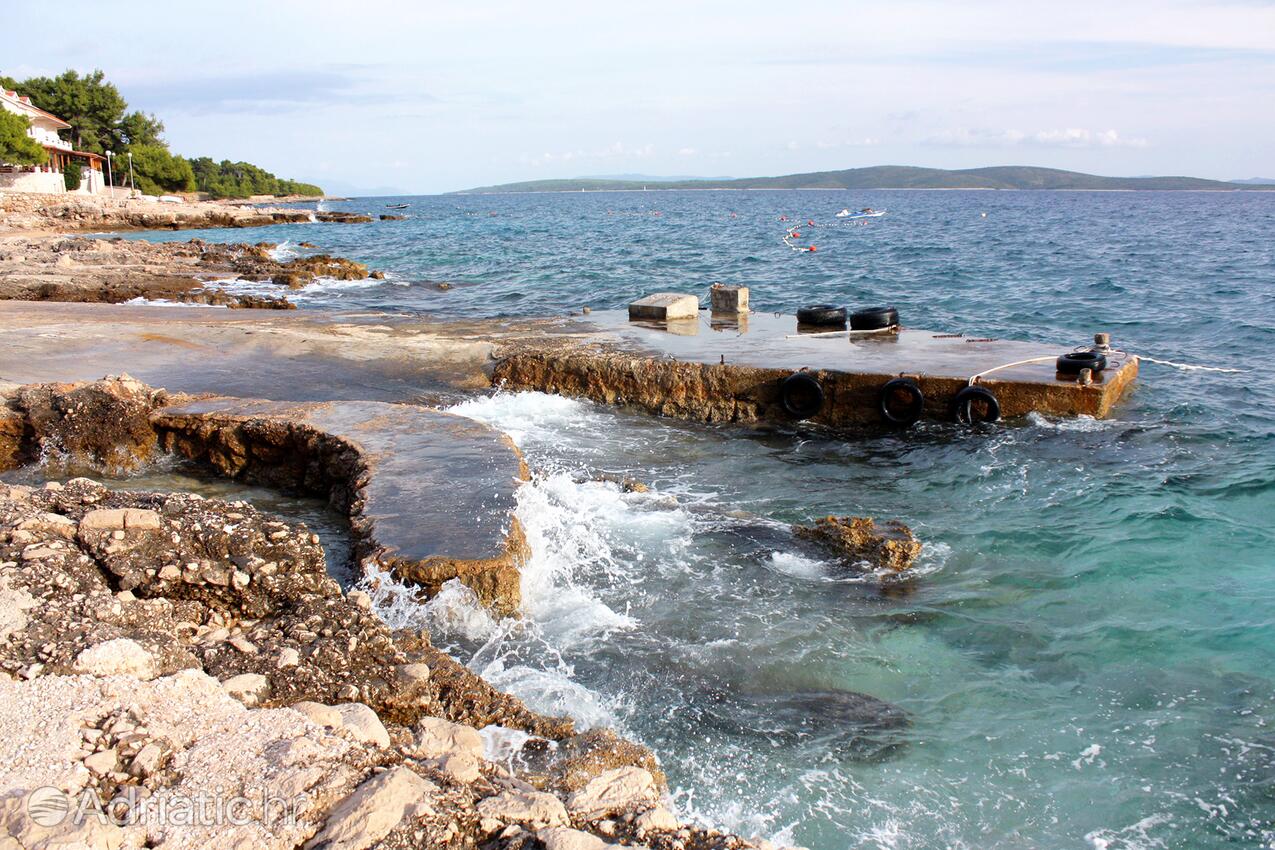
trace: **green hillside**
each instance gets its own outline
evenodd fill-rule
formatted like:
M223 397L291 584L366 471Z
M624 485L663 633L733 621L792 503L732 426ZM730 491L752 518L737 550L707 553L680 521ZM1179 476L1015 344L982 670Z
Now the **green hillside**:
M812 172L772 177L662 182L650 182L585 178L530 181L479 187L458 194L624 190L711 189L985 189L1021 190L1261 190L1275 187L1177 176L1124 178L1100 176L1055 169L1025 166L1004 166L957 170L950 170L905 166L876 166L836 171Z

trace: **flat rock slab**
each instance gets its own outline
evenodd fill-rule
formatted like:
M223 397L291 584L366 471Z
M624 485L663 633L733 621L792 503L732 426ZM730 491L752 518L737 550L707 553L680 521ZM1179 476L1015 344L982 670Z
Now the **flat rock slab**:
M154 420L169 449L210 461L226 475L245 473L258 479L320 492L326 487L334 505L346 508L364 544L359 551L434 591L449 578L459 577L485 600L504 608L517 607L518 566L526 550L514 513L518 483L527 476L520 452L504 434L472 419L418 406L369 402L298 403L214 397L160 410Z

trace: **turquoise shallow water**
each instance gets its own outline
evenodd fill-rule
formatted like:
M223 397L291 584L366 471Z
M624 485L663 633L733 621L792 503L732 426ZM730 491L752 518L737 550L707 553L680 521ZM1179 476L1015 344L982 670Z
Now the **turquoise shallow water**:
M310 242L392 272L390 284L307 293L304 308L374 307L454 316L530 315L623 305L636 291L699 289L716 279L750 285L758 307L779 310L825 299L854 305L893 302L912 326L1030 339L1079 341L1094 330L1110 330L1119 346L1163 360L1243 371L1218 373L1145 363L1135 392L1107 422L1024 419L973 432L935 424L901 435L870 432L842 442L807 434L757 434L663 421L530 393L475 399L457 408L514 433L538 473L519 510L537 552L524 583L529 617L522 625L488 623L457 594L418 612L386 604L387 616L422 619L474 666L538 706L621 727L660 751L685 814L815 847L1193 848L1275 846L1275 384L1267 364L1275 350L1275 194L1208 193L714 192L412 198L409 221L153 236ZM781 526L830 512L898 516L914 526L928 547L918 577L903 589L851 578L793 546ZM864 728L828 693L867 692L908 712L907 729ZM781 215L829 226L803 229L820 251L798 255L783 245ZM624 472L656 485L651 495L586 480L595 471ZM865 227L837 225L833 211L869 205L891 211ZM386 199L331 205L383 213Z

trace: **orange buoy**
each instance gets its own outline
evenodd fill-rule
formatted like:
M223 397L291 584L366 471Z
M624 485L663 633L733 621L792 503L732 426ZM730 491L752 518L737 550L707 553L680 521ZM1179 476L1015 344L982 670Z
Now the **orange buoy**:
M790 234L791 237L795 238L799 238L803 235L798 231L792 231Z
M809 246L808 251L811 252L816 252L817 248L813 244Z
M808 220L807 225L813 227L815 223L814 222L813 220Z

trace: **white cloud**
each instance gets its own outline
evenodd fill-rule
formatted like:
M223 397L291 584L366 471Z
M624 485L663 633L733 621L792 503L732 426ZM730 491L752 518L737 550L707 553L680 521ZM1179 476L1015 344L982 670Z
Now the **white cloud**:
M648 159L655 155L656 151L653 145L649 144L635 147L627 146L621 142L617 142L605 148L592 151L577 150L560 152L545 152L537 155L524 153L517 158L520 163L538 167L560 163L568 163L578 161L594 161L624 159Z
M998 148L1011 147L1076 148L1147 148L1148 142L1145 138L1133 137L1123 137L1114 129L1098 131L1081 128L1050 129L1027 132L1016 129L995 130L959 128L936 133L923 141L928 145L946 147Z
M880 144L880 140L873 137L863 137L858 139L819 140L815 142L815 148L823 150L833 150L848 147L872 147Z
M695 156L698 152L696 148L692 147L684 147L679 149L677 153L679 156L688 157Z

